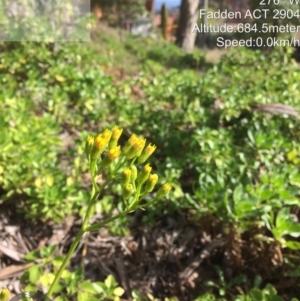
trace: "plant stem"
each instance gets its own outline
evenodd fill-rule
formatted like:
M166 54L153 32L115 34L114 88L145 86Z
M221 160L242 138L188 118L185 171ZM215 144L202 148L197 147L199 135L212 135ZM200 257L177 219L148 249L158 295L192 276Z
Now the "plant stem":
M62 264L59 269L58 273L56 274L54 279L46 295L49 299L53 293L55 287L67 265L76 248L84 233L85 232L81 229L78 233L69 250Z
M96 231L98 230L105 225L115 220L127 215L129 212L130 211L126 210L122 212L121 213L107 219L101 222L85 228L85 230L90 232L92 231Z
M70 248L66 256L63 261L63 262L58 271L51 285L47 294L47 297L50 298L53 293L53 291L59 280L68 263L79 243L82 237L86 231L85 230L86 227L89 220L92 209L96 199L97 199L100 192L107 185L109 181L107 180L101 186L99 190L99 193L96 193L93 188L93 193L92 197L89 202L87 210L81 229L77 234L77 235Z

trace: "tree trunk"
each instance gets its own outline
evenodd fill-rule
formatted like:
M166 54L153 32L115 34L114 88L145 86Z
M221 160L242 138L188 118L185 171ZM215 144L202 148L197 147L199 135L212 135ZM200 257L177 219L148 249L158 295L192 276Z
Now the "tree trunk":
M192 52L195 42L197 31L193 31L194 26L199 16L198 11L199 5L199 1L195 0L182 0L181 2L179 22L179 26L178 28L176 44L180 47L187 52Z

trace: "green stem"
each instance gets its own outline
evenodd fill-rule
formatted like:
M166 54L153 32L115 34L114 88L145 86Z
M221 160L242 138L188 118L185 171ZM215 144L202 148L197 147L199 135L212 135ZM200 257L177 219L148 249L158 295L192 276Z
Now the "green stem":
M84 229L87 225L88 221L89 221L92 209L94 204L98 197L100 193L103 189L106 182L104 182L104 183L100 188L98 191L98 193L96 193L94 186L93 189L93 193L92 197L89 202L88 206L84 219L81 229L84 231Z
M79 243L82 237L86 231L85 229L90 218L90 215L94 204L100 193L104 188L110 181L112 179L107 179L101 186L96 193L94 185L93 188L93 193L92 197L89 202L85 217L80 231L78 233L70 248L59 269L57 274L56 274L47 294L48 299L52 296L53 292L53 291L59 280L68 263Z
M129 213L130 212L135 209L135 208L138 204L139 203L140 193L142 185L143 184L139 183L136 190L135 194L134 199L131 203L128 208Z
M122 212L121 213L107 219L101 222L85 228L86 231L96 231L100 229L100 228L113 221L127 215L129 212L130 211L126 210Z
M69 250L61 266L60 267L58 272L55 277L53 282L52 283L46 296L49 298L52 296L54 289L58 282L69 261L82 237L84 233L85 232L81 229L78 233Z

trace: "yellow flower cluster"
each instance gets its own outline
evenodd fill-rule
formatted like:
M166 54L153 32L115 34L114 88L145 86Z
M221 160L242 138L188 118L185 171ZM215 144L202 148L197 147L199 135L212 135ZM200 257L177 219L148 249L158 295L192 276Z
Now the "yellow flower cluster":
M122 149L118 146L118 142L123 130L116 126L111 130L107 129L101 134L94 137L90 135L87 138L85 149L86 155L91 162L96 162L108 147L107 155L101 161L99 167L101 171L119 157L122 157L128 160L133 160L130 166L124 168L121 181L123 189L123 196L124 200L128 200L133 194L136 187L139 187L138 192L144 195L153 191L158 181L158 175L154 174L151 174L152 168L148 163L138 172L137 167L132 163L137 159L137 164L141 164L147 161L156 149L156 146L149 143L146 147L146 139L145 139L134 134L129 138ZM167 195L171 189L170 184L164 184L158 191L155 198L160 199ZM143 191L139 191L143 185Z
M118 157L119 157L121 152L119 146L117 146L118 141L121 135L123 130L118 128L116 125L111 132L108 128L103 133L98 135L94 137L90 135L87 138L85 148L85 152L89 160L96 160L100 157L107 147L108 145L109 149L108 154L108 158L112 161Z

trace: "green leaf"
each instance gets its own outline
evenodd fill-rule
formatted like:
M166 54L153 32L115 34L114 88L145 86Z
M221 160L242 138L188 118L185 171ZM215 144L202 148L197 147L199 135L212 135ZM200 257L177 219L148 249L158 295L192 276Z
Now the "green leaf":
M272 197L273 193L271 190L265 190L261 191L259 196L262 201L270 199Z
M49 287L50 285L53 281L55 277L54 274L50 273L46 273L48 274L43 274L40 278L40 280L41 284L45 287Z
M286 221L288 218L290 210L289 208L285 207L286 208L282 208L278 213L276 219L276 227L280 228L284 226L285 226L286 222Z
M233 199L235 203L239 203L238 202L242 201L243 195L243 187L242 185L238 185L235 189L233 193Z
M253 135L251 131L249 129L247 133L248 133L248 136L251 142L255 145L256 143Z
M292 250L300 250L300 242L294 241L286 241L285 244L285 246L291 249Z
M295 186L300 187L300 174L296 174L291 176L289 181L290 183L291 184Z
M72 275L72 273L70 271L66 270L64 270L62 274L62 278L65 279L71 279Z
M52 245L48 247L43 247L40 251L41 256L44 257L48 257L52 255L55 251L57 247L57 245Z
M36 283L40 277L41 273L40 267L37 265L35 265L31 267L28 270L29 275L29 279L31 283Z
M80 292L78 292L77 296L77 300L80 301L89 301L91 297L88 293Z
M53 265L57 268L58 268L62 265L64 258L62 255L58 255L54 257L53 261Z
M275 288L271 284L267 284L264 289L264 293L266 294L273 295L271 296L276 295L277 295L277 292Z
M124 293L125 292L123 288L119 287L118 287L114 289L113 294L117 296L121 297Z
M35 285L31 283L27 285L26 285L24 289L26 291L34 291L34 292L38 290L36 285Z
M27 260L33 261L39 258L40 256L40 252L35 250L33 251L32 251L25 255L24 258Z
M252 289L249 293L250 298L251 297L253 301L263 301L265 300L263 295L262 291L256 288Z
M289 152L287 153L287 157L289 161L292 161L296 158L297 154L297 150L294 148Z
M101 293L105 292L107 288L106 287L104 283L102 282L94 282L93 285L98 294Z
M97 289L95 287L93 283L92 283L88 280L87 280L83 282L79 285L79 288L87 292L92 294L96 294L97 293Z
M115 286L116 284L116 282L113 276L114 275L109 275L105 280L104 282L107 288L109 288L109 289Z

